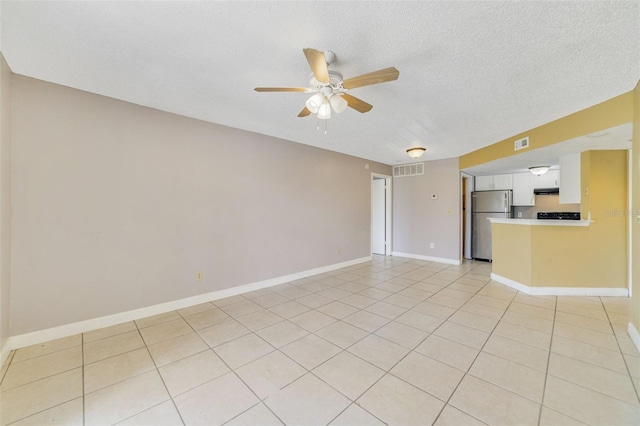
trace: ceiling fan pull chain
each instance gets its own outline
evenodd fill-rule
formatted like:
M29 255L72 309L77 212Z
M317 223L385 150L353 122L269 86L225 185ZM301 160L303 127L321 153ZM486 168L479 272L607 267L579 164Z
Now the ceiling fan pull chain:
M325 136L327 133L327 124L328 120L324 120L324 127L325 127L324 132Z

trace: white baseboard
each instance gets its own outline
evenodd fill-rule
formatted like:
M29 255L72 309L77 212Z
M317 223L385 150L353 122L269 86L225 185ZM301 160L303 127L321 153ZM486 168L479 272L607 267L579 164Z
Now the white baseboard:
M498 282L506 285L524 293L531 295L576 296L592 296L615 297L628 297L629 293L627 288L603 288L581 287L540 287L528 286L513 280L491 272L491 279Z
M640 352L640 334L633 323L629 321L628 326L628 333L630 336L638 351Z
M47 329L9 337L1 350L2 362L10 351L21 348L106 327L184 308L249 292L278 285L308 277L366 262L372 260L371 256L364 257L288 275L212 292L142 308L68 324Z
M407 253L397 252L393 251L391 254L394 256L422 260L449 264L458 265L462 265L462 260L458 259L452 259L437 257L420 255Z

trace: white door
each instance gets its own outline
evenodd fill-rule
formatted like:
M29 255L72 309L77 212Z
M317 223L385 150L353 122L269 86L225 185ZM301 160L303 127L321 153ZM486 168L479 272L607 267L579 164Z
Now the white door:
M386 216L386 201L385 178L374 178L372 184L372 252L375 254L380 254L385 255Z
M463 224L464 251L463 256L467 259L472 259L471 248L472 234L471 232L472 228L471 223L472 219L471 200L471 193L474 191L473 180L470 176L463 176L464 183L463 188L463 216L464 226Z

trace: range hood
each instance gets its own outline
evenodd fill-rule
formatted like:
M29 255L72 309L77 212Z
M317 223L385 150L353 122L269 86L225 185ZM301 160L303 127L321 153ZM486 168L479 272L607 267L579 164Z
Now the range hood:
M534 194L539 195L548 195L559 194L559 188L557 187L553 187L551 188L538 188L534 189Z

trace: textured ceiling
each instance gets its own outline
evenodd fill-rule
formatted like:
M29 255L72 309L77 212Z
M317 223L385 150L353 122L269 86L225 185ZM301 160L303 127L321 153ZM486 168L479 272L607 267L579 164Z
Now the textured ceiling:
M632 90L640 76L640 5L639 1L472 2L1 2L1 49L13 72L190 117L345 153L388 164L409 163L405 150L414 145L428 148L423 160L456 157ZM302 51L306 47L334 51L338 57L332 66L347 78L394 65L401 73L397 81L355 89L350 93L375 106L365 115L350 109L328 121L328 134L316 130L316 117L296 118L308 95L301 93L254 93L255 86L306 86L310 71Z

